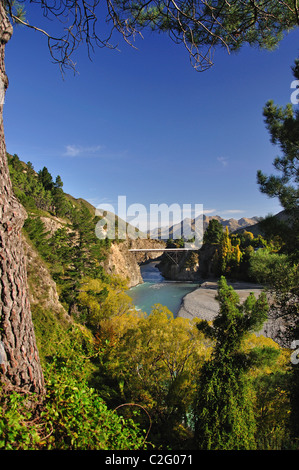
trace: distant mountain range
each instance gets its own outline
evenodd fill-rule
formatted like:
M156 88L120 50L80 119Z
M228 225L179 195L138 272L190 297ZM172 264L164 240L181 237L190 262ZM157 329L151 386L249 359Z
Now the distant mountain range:
M185 219L179 223L173 225L169 227L158 228L151 230L150 235L151 238L158 238L164 240L166 240L170 238L174 239L178 239L182 237L186 239L192 238L194 234L194 229L198 233L199 239L200 237L201 225L200 220L202 217L202 227L203 233L208 226L210 221L213 219L219 220L224 229L227 225L229 232L234 232L234 231L255 225L260 221L260 217L245 218L241 218L237 220L233 218L228 219L224 219L219 216L208 216L204 215L194 219Z
M194 235L194 231L196 230L198 240L202 240L202 236L212 219L218 220L224 228L228 227L229 232L234 232L247 227L256 226L261 219L260 217L233 219L235 218L225 219L219 216L215 216L199 215L196 219L186 218L182 221L171 226L165 226L160 228L156 228L150 231L148 235L152 239L168 240L169 239L179 239L182 237L186 240L191 239ZM140 231L129 223L124 222L123 220L111 212L107 211L104 215L105 219L102 224L98 224L97 229L97 235L101 238L109 237L110 238L115 238L114 228L115 226L115 221L117 221L116 233L118 231L119 238L124 239L126 238L126 234L131 238L148 238L145 232ZM102 215L102 211L96 211L97 215Z

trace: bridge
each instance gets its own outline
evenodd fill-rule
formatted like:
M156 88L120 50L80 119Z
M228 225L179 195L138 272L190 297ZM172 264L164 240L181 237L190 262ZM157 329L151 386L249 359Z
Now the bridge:
M132 252L145 252L143 253L150 252L165 252L169 259L172 261L177 265L178 265L178 260L177 253L179 252L198 251L198 248L146 248L142 249L138 248L140 249L130 249L127 251ZM169 252L172 252L176 254L175 258L171 256Z
M150 252L154 251L159 252L164 251L162 252L169 251L198 251L199 248L154 248L150 249L146 248L147 249L130 249L127 251L134 252Z

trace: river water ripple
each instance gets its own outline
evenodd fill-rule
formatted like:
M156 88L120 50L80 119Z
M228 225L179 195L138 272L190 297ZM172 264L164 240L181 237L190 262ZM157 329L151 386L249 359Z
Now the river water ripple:
M128 294L133 300L134 305L139 309L149 314L151 311L154 304L158 303L168 307L169 310L176 316L180 308L183 297L188 293L194 290L198 285L198 283L189 282L169 281L164 278L157 267L157 261L154 261L141 266L141 272L144 283L129 289Z

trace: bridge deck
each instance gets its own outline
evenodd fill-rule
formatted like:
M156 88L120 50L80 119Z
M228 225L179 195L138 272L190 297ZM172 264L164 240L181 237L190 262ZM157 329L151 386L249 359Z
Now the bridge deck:
M155 248L151 249L130 249L127 251L134 252L159 252L170 251L174 252L181 251L198 251L198 248Z

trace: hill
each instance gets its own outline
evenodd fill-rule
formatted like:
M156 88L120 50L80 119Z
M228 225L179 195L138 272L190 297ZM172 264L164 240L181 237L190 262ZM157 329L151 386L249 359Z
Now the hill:
M156 247L164 246L163 242L145 239L138 240L138 232L134 227L126 223L111 213L105 213L103 218L93 205L82 198L76 198L64 192L62 179L58 175L54 180L46 167L36 173L30 162L26 163L22 162L17 155L8 155L9 169L15 194L26 210L28 216L24 226L24 234L36 252L47 265L59 292L59 298L68 313L78 310L77 297L80 290L80 282L85 277L105 278L117 274L127 281L129 287L141 283L142 279L138 262L145 261L145 256L137 258L129 252L129 248ZM118 235L119 227L125 227L127 232L137 237L134 241L124 234ZM117 226L112 235L108 233L106 225L112 227Z

